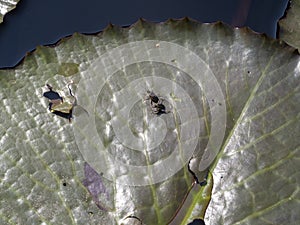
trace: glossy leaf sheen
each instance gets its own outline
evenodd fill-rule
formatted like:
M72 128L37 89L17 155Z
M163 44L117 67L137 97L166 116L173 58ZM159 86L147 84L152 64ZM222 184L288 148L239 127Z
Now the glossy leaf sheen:
M252 32L246 29L233 29L220 23L212 24L201 24L186 19L156 24L140 21L130 28L109 27L102 33L92 36L76 34L62 41L55 47L39 47L15 69L0 71L0 108L1 112L0 141L0 224L39 224L43 221L47 224L100 224L117 224L129 215L134 215L147 224L165 224L171 219L191 185L192 177L185 167L167 181L150 186L130 187L108 181L93 172L85 163L75 142L72 128L68 121L49 113L46 99L42 97L46 82L68 95L65 84L72 79L76 83L84 72L105 52L124 43L146 39L172 42L186 47L201 57L210 67L217 79L226 98L227 116L226 133L223 146L211 169L214 179L212 198L205 216L205 224L299 224L300 220L299 213L295 209L299 208L300 161L299 157L300 141L298 137L300 130L299 116L300 108L300 60L294 49L280 42ZM206 102L190 84L181 79L180 84L190 90L191 96L200 100L197 109L200 116L209 124L210 120ZM191 222L195 218L201 207L194 202L181 209L186 211ZM209 127L201 126L200 136L205 146L209 132ZM136 77L151 73L138 67L131 67ZM72 65L71 72L59 73L61 65ZM99 209L95 203L96 199L109 208L109 212ZM128 156L128 163L144 163ZM92 187L96 182L101 183L99 189ZM199 151L203 151L205 147L201 145Z

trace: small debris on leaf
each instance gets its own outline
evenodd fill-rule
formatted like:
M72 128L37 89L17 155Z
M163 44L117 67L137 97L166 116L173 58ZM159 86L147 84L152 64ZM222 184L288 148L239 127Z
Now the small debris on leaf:
M87 163L85 163L84 166L84 170L85 178L83 181L83 185L87 188L91 195L94 202L95 202L99 209L106 211L108 211L108 209L106 209L100 201L99 198L101 195L105 195L107 201L108 199L109 201L109 194L104 184L101 176Z
M128 225L126 224L130 225L128 224L133 225L142 225L143 223L141 219L134 215L130 215L126 217L125 217L120 224L121 225L126 225L124 224Z
M49 91L43 93L43 96L49 99L49 105L48 110L49 108L50 112L54 114L69 120L71 123L73 109L76 104L76 98L72 93L70 86L69 88L70 83L69 85L68 83L68 87L70 95L74 100L72 103L64 101L63 97L60 96L58 92L54 91L53 90L52 86L48 84L45 85L48 87Z

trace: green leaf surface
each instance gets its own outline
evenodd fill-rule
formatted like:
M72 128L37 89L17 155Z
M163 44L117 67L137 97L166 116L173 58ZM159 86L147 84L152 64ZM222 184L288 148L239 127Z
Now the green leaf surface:
M279 37L287 43L292 46L298 49L299 52L300 46L300 1L298 0L293 0L291 1L290 2L290 8L288 8L285 17L282 18L279 22Z
M0 23L4 22L3 21L3 18L5 14L15 8L17 4L20 0L0 0Z
M299 56L294 49L280 42L252 32L247 29L233 29L221 23L202 24L186 19L176 21L170 20L164 23L154 24L141 20L129 28L110 26L103 32L96 35L74 34L71 38L63 39L56 47L39 47L15 68L0 71L0 108L1 112L0 169L0 224L108 224L149 224L186 223L197 217L202 217L209 200L206 196L212 196L204 218L208 224L299 224L300 219L296 209L300 207L299 200L299 159L300 63ZM194 106L200 121L200 134L191 129L186 142L199 139L190 167L200 181L207 173L198 171L199 163L213 132L213 123L219 119L212 116L215 108L226 106L226 124L219 124L220 128L226 126L224 138L220 136L221 148L210 169L214 177L212 194L209 187L195 186L184 201L193 181L193 175L188 171L187 162L183 155L182 168L169 178L150 185L128 186L121 182L124 177L136 182L148 182L142 175L137 181L134 173L125 170L121 176L111 180L106 178L106 172L119 173L123 163L138 167L144 165L149 168L167 158L176 147L176 129L194 120L189 114ZM185 104L188 100L162 88L160 94L167 99L164 104L173 112L158 116L151 114L151 108L142 96L132 108L128 120L124 120L137 137L145 132L148 119L164 120L169 128L161 145L146 153L131 150L122 146L110 123L122 116L122 110L130 103L131 95L119 96L125 86L139 79L149 79L164 79L174 81L189 94L193 105ZM43 96L47 82L62 96L69 96L66 84L73 80L73 92L78 98L79 107L75 107L73 123L48 111L48 101ZM111 155L121 163L111 166L109 171L97 171L98 175L91 169L95 154L88 160L78 143L78 138L82 138L86 151L91 150L99 139L103 142L104 162L109 164L107 157ZM207 75L213 75L224 97L223 106L217 98L206 98L217 91L198 84L187 72L197 67L191 59L196 56L206 65L196 75L200 80ZM120 69L119 65L129 59L127 50L117 57L111 54L115 49L128 43L132 44L129 52L137 62ZM94 138L94 133L84 133L86 124L80 122L80 118L87 118L87 122L94 121L99 138ZM167 42L188 50L191 54L180 54L164 47ZM134 48L138 42L153 43L152 48ZM186 123L181 116L174 122L173 117L182 112L190 118ZM168 64L153 60L154 53L159 60L163 56L169 59ZM155 129L154 140L159 139L162 128ZM116 71L107 79L101 75L110 70ZM95 110L91 112L89 99L95 99ZM173 165L167 164L159 174L165 174ZM186 108L174 112L181 103ZM95 92L93 88L99 84L104 85ZM83 90L80 85L83 80L87 85ZM100 79L102 83L93 83L93 79ZM213 183L210 175L208 184ZM118 111L114 106L122 106ZM186 67L180 66L184 61Z

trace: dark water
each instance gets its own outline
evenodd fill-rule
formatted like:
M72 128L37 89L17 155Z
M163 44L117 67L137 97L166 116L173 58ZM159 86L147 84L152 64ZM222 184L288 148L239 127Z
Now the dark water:
M14 66L23 58L26 53L33 50L37 45L46 45L55 43L60 39L75 32L91 33L103 30L109 22L120 26L129 25L135 22L141 17L151 21L164 21L170 18L179 18L187 16L203 22L223 21L229 24L240 26L249 26L255 31L265 33L272 37L275 37L277 20L283 15L288 0L194 0L187 0L183 1L175 0L130 0L122 1L110 0L106 1L96 0L21 0L16 9L5 16L4 21L0 26L0 68Z

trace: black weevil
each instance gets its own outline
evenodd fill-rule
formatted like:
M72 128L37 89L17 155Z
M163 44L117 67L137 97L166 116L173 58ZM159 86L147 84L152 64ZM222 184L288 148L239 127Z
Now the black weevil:
M150 100L150 104L152 105L160 103L161 101L157 95L155 93L148 90L147 93L146 100Z
M148 90L147 93L146 100L150 100L150 104L152 112L153 113L157 115L166 114L170 112L165 110L167 109L163 103L163 99L159 98L154 92Z

